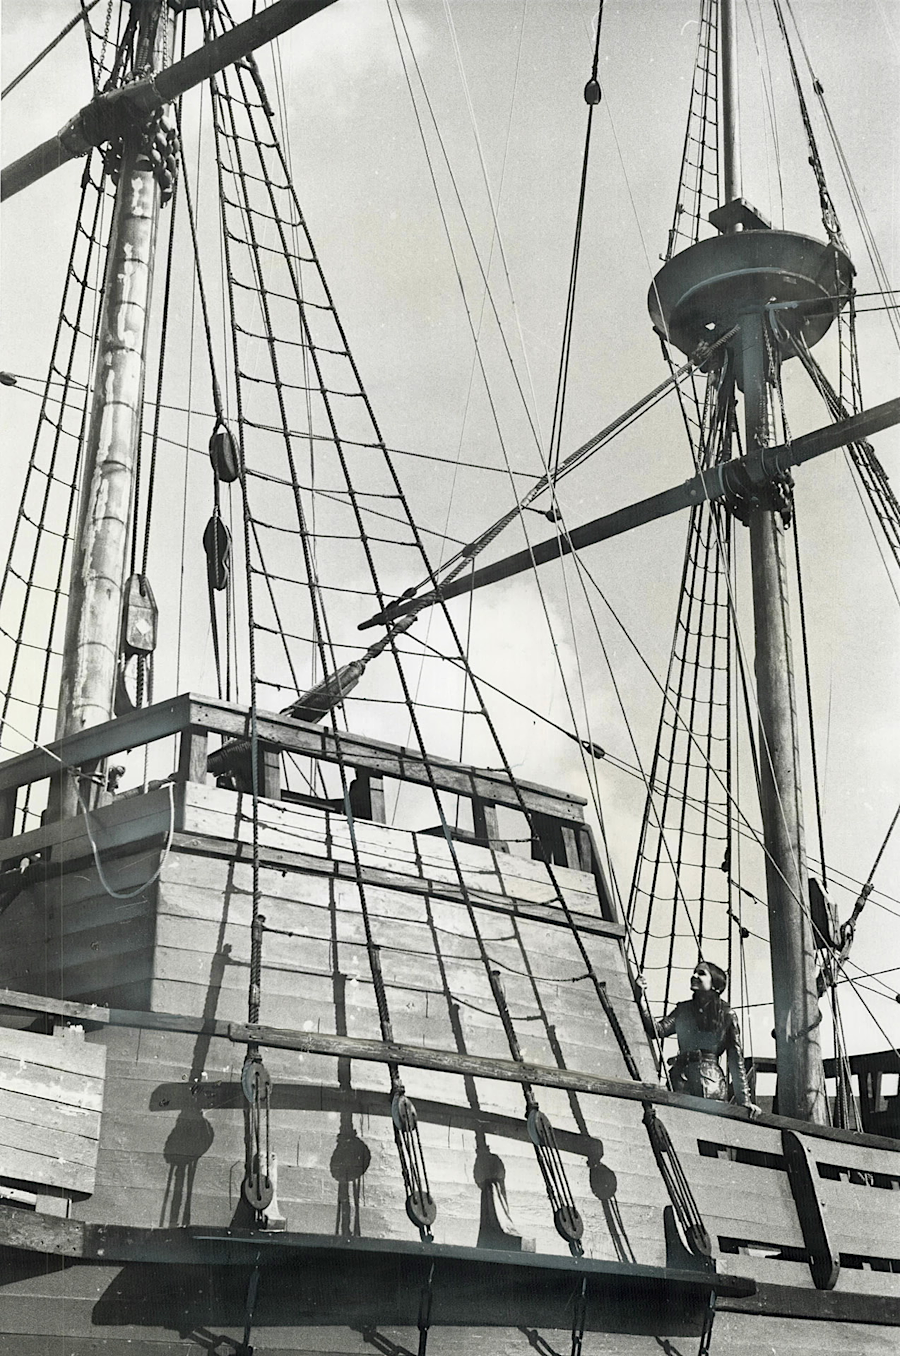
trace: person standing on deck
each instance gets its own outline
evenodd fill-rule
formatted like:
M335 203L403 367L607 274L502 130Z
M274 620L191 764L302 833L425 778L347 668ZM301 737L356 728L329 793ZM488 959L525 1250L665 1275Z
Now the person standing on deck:
M727 1052L728 1069L735 1100L747 1108L752 1118L760 1114L760 1109L750 1097L738 1022L734 1012L721 996L727 981L727 973L716 964L700 961L691 976L692 999L680 1003L660 1021L653 1023L657 1036L662 1040L675 1033L680 1050L671 1063L673 1090L704 1098L728 1101L728 1083L719 1061L722 1052Z

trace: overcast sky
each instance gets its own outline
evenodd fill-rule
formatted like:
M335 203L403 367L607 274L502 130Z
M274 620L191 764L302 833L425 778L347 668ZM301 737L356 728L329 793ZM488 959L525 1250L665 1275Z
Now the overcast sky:
M388 445L501 467L504 461L478 376L456 268L477 324L484 293L460 219L442 181L456 260L451 256L422 149L385 0L342 0L279 44L291 155L300 198ZM576 0L403 0L401 8L477 242L535 422L549 432L586 118L582 92L590 67L596 4ZM646 294L670 225L697 32L695 0L606 0L602 46L602 103L596 115L564 445L572 449L666 376L646 312ZM804 468L797 476L828 853L836 869L863 880L900 798L897 720L898 603L840 452ZM898 243L900 4L897 0L795 0L794 7L890 275L896 280ZM822 236L815 187L768 0L751 0L739 8L744 195L778 224ZM80 167L71 164L4 207L1 366L32 377L42 373L57 307ZM480 594L473 623L471 659L474 670L568 728L571 724L535 584L524 576ZM686 522L671 519L591 550L586 559L651 668L662 677L670 645ZM567 524L576 524L688 477L693 468L676 407L671 399L591 461L560 493ZM574 572L568 572L575 626L573 634L559 568L547 570L546 591L557 645L577 695L576 651L581 660L592 738L631 763L636 758ZM59 127L91 94L79 32L3 103L4 164ZM165 619L158 694L214 687L198 532L192 533L188 577L199 581L182 603L181 670L175 673L177 610L169 540L150 569ZM419 521L466 541L509 503L504 479L397 458ZM522 776L586 794L582 766L571 743L499 699L493 706L510 761ZM608 611L596 611L643 763L650 765L659 694ZM45 0L39 5L3 5L3 80L8 81L70 18L75 0ZM512 465L537 472L540 461L489 318L482 328L483 353ZM600 763L598 773L617 875L626 894L642 802L640 783ZM0 533L6 541L37 401L2 387L5 493L0 507ZM898 350L882 313L860 317L865 402L870 405L898 394ZM853 956L865 969L881 969L900 954L900 919L869 905ZM817 121L826 168L864 292L876 286L833 156ZM824 417L789 366L785 379L793 432L816 427ZM356 725L410 743L404 720L356 707ZM886 1041L849 997L845 1011L854 1045L883 1047ZM421 694L431 701L459 696L457 680L426 664ZM900 834L879 869L876 886L900 900ZM894 429L875 438L876 450L896 483L900 480L900 434ZM897 1041L900 1007L866 993L886 1032ZM184 498L183 452L162 463L162 479ZM464 756L496 764L490 745L471 726ZM763 111L766 61L770 58L778 143ZM453 755L459 727L435 720L433 729ZM482 173L479 144L503 241L501 259ZM518 526L492 549L497 556L522 545ZM853 893L834 891L842 918L850 911ZM274 89L271 55L262 54L263 73ZM826 342L822 362L834 374L834 353ZM541 539L547 524L529 523L532 540Z

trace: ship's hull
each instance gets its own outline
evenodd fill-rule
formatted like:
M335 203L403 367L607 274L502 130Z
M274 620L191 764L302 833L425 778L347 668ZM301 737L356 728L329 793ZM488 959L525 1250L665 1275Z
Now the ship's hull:
M249 797L205 785L198 779L117 802L95 813L92 830L103 868L101 877L81 819L7 840L6 860L32 859L23 889L0 920L2 968L8 1021L33 1029L0 1031L0 1184L8 1199L0 1207L0 1350L24 1356L90 1352L258 1352L337 1356L341 1353L561 1353L573 1350L572 1324L584 1323L584 1353L696 1353L714 1290L719 1291L711 1351L738 1354L895 1351L900 1316L900 1154L890 1141L803 1126L702 1103L660 1089L625 967L622 926L603 909L592 872L554 865L569 910L566 918L545 864L485 846L457 845L462 885L445 840L357 821L355 853L344 816L294 804L261 802L258 839L259 905L265 919L259 1046L273 1081L269 1127L276 1195L262 1231L243 1196L248 1105L243 1089L253 872ZM380 951L402 1079L416 1106L429 1184L438 1212L430 1245L408 1220L362 919L360 883ZM585 1262L574 1260L557 1232L525 1121L521 1070L513 1067L474 935L473 918L500 969L535 1095L555 1126L567 1180L584 1221ZM649 1104L667 1130L712 1246L710 1263L687 1252L644 1121ZM572 933L573 920L620 1022L612 1030ZM644 1082L628 1077L629 1052Z

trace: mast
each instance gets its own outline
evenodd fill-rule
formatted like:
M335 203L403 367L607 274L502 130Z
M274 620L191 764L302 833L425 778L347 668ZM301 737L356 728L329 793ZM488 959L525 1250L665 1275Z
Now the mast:
M93 380L93 402L84 445L81 500L74 544L56 735L61 738L113 718L120 635L122 597L127 565L135 463L140 431L154 260L162 191L146 151L146 131L134 125L125 131L119 177L108 248L104 294ZM135 67L156 73L166 65L172 43L173 21L164 0L140 0ZM62 814L77 810L77 799L63 790Z
M761 810L766 858L779 1110L784 1115L825 1124L828 1118L819 1035L820 1016L815 973L815 946L810 917L802 811L797 716L785 550L784 503L766 487L755 496L747 516L750 542L761 780ZM735 344L739 380L743 393L746 450L750 455L773 445L775 440L770 391L780 360L779 344L770 339L764 309L757 303L736 314L740 334ZM722 137L724 200L720 212L734 203L740 180L734 69L736 53L733 0L721 0Z

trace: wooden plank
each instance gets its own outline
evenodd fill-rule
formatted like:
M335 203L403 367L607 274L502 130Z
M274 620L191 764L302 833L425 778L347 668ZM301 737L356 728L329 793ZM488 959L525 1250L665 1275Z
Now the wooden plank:
M124 795L91 813L92 830L102 857L110 850L167 834L171 821L169 793L165 787L135 796ZM54 862L92 860L91 846L84 829L83 816L79 815L19 834L2 845L2 858L9 861L33 856L49 848ZM175 790L176 828L179 821L179 796Z
M260 713L257 719L258 737L301 755L321 758L330 762L339 762L338 748L345 763L355 768L366 768L381 775L425 785L433 784L439 789L482 798L517 809L522 801L530 809L571 820L583 820L584 798L522 781L513 787L506 775L430 756L427 764L421 752L342 732L337 736L327 727L294 721L286 717ZM209 730L233 738L246 738L248 734L247 709L204 698L193 698L191 704L192 719Z
M92 1167L96 1165L98 1150L98 1139L42 1126L38 1129L20 1120L8 1120L0 1114L0 1164L4 1163L6 1151L10 1149L28 1152L36 1156ZM48 1181L52 1178L42 1177L35 1180Z
M483 840L492 848L499 851L506 851L506 842L500 839L496 805L476 797L472 802L473 824L474 833L478 838Z
M0 1172L3 1176L20 1180L25 1182L55 1186L74 1191L91 1194L96 1178L94 1166L45 1156L25 1150L2 1146L0 1150Z
M463 896L457 887L428 879L400 875L363 866L358 878L367 886L384 886L392 890L429 896L435 899L460 902ZM278 849L264 848L259 857L265 867L289 869L300 874L339 875L348 882L357 880L356 873L351 863L336 863L327 858L318 858ZM568 925L558 905L531 903L521 900L490 895L480 891L470 891L470 901L480 908L524 918L551 922L565 929ZM249 845L206 835L176 832L173 842L175 851L197 855L202 854L250 863ZM580 933L623 938L625 930L620 924L572 910L574 920Z
M856 1295L836 1290L828 1292L766 1282L758 1284L756 1296L737 1299L723 1297L717 1303L717 1309L727 1314L760 1314L773 1321L771 1330L764 1338L758 1333L751 1337L745 1350L748 1356L766 1350L760 1341L767 1342L771 1350L787 1356L793 1350L830 1356L869 1355L877 1352L887 1356L897 1349L893 1338L861 1328L856 1329L850 1325L861 1324L894 1327L900 1326L900 1301L891 1296ZM815 1332L810 1333L804 1324L804 1345L790 1346L793 1334L785 1323L786 1319L819 1320ZM835 1328L826 1328L824 1324L834 1324Z
M0 1089L50 1100L57 1100L78 1107L101 1111L103 1098L103 1080L49 1068L40 1068L33 1065L23 1065L18 1059L2 1057L0 1061Z
M205 783L207 777L208 735L205 730L195 727L189 727L182 731L179 743L179 758L177 772L179 780L188 782Z
M830 1229L839 1251L895 1258L900 1258L900 1193L842 1182L819 1179L818 1188Z
M13 787L0 792L0 842L10 837L14 834L17 793L17 788Z
M44 748L38 748L4 761L0 766L0 790L26 785L49 777L58 771L60 754L69 765L78 766L179 733L191 724L191 698L188 693L128 713L108 723L90 727L62 741L55 741Z
M37 1069L47 1068L85 1076L92 1079L103 1079L106 1059L106 1050L102 1045L90 1043L74 1035L64 1037L43 1035L22 1031L16 1031L0 1028L0 1056L17 1061L26 1061Z
M171 1013L119 1010L5 990L0 990L0 1006L54 1012L103 1025L119 1025L221 1037L239 1044L253 1043L280 1049L354 1059L375 1063L394 1062L405 1066L515 1083L530 1081L536 1085L635 1101L650 1101L705 1118L716 1134L726 1121L740 1121L752 1134L758 1126L749 1122L745 1109L722 1103L704 1103L651 1084L587 1075L575 1070L549 1068L529 1063L520 1066L511 1061L463 1055L450 1051L433 1050L327 1034L217 1021ZM800 1127L808 1136L865 1143L874 1148L894 1149L893 1142L869 1135L860 1136L830 1127L813 1126L779 1117L764 1116L760 1129Z
M855 1168L861 1171L879 1172L900 1176L900 1149L893 1140L893 1152L875 1151L866 1147L865 1136L848 1141L847 1147L817 1142L815 1149L817 1161L845 1168Z
M0 1117L13 1121L20 1121L36 1127L66 1130L73 1134L95 1139L100 1136L101 1115L98 1111L7 1090L0 1090Z

